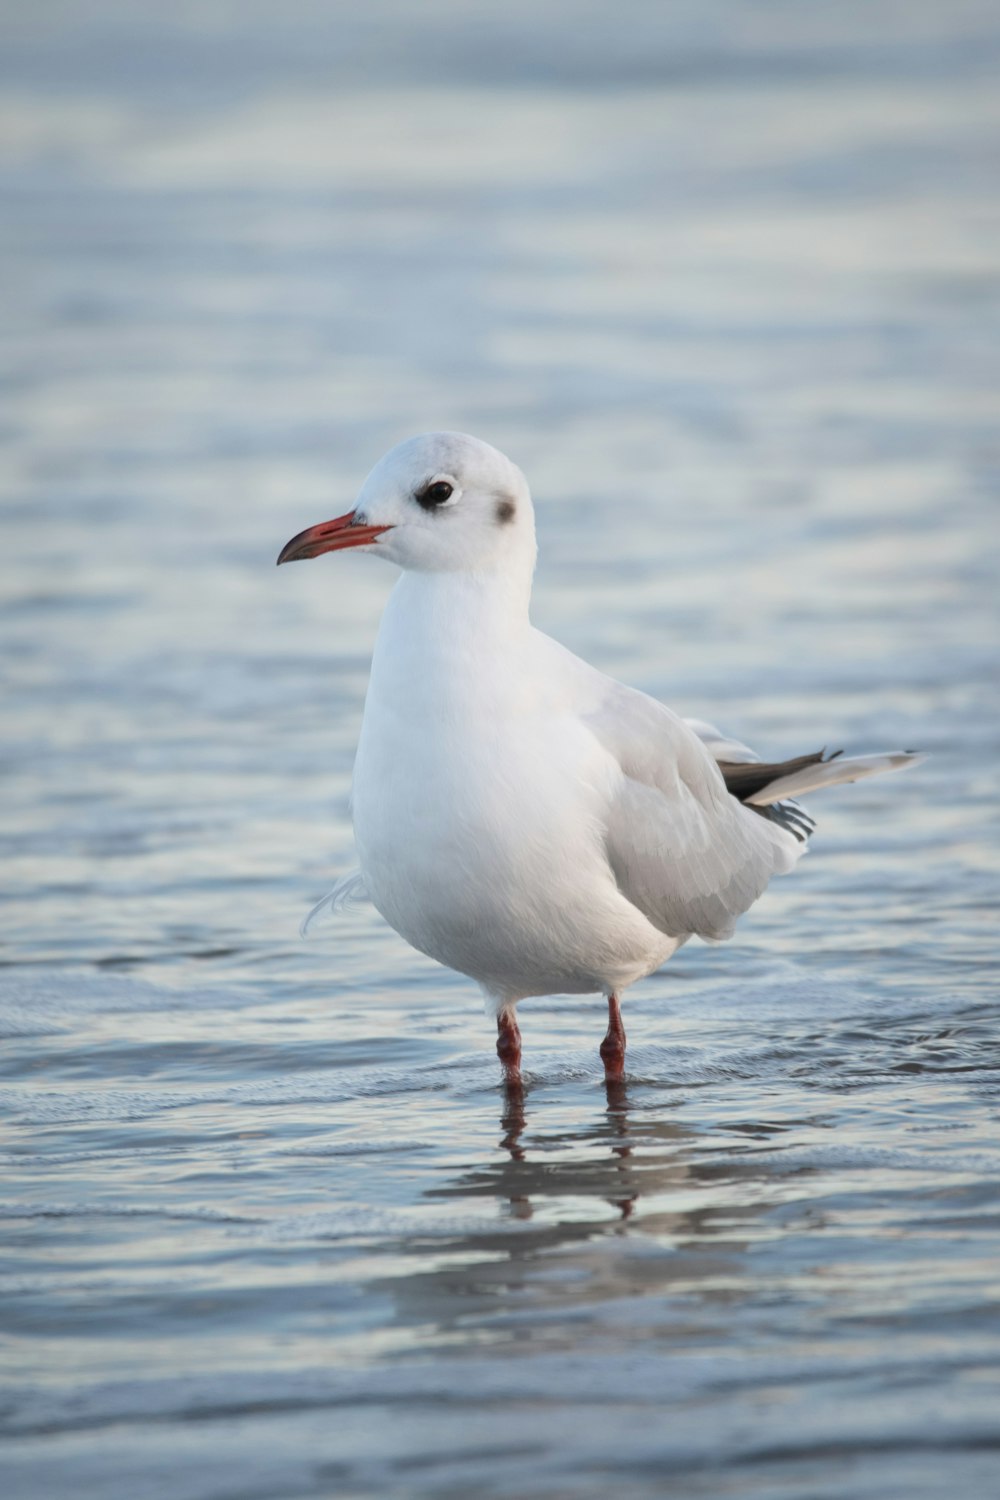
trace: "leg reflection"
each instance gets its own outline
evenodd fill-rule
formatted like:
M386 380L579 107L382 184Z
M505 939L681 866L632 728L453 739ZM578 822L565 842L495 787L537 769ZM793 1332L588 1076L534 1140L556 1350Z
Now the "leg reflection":
M520 1082L513 1084L508 1082L505 1087L505 1106L500 1122L504 1134L500 1144L508 1150L513 1160L522 1162L525 1158L524 1148L519 1144L525 1125L524 1090Z
M633 1176L628 1163L634 1149L628 1139L629 1134L628 1107L629 1103L627 1087L623 1079L606 1076L605 1083L607 1102L607 1117L612 1134L620 1138L620 1143L612 1145L612 1151L618 1158L618 1171L626 1181L622 1184L631 1189L625 1197L612 1199L620 1211L623 1221L631 1216L639 1195L631 1180Z
M512 1163L521 1163L525 1161L526 1154L520 1140L525 1127L526 1117L524 1105L524 1091L522 1083L508 1080L505 1086L505 1107L500 1122L503 1135L500 1143L509 1153ZM533 1213L530 1197L526 1193L511 1192L507 1195L513 1217L521 1219L530 1219Z

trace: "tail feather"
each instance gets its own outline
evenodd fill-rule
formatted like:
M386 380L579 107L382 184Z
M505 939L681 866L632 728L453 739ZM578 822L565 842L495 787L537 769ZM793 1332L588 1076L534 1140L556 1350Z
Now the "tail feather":
M742 802L751 802L756 794L763 791L781 778L786 779L792 775L840 756L843 751L838 751L829 756L823 750L776 763L763 762L758 760L733 762L723 759L717 761L729 792Z
M900 751L880 754L843 758L839 753L826 759L810 757L805 758L808 762L775 779L742 799L749 805L756 807L767 807L782 800L807 794L819 789L909 767L924 759L917 751Z

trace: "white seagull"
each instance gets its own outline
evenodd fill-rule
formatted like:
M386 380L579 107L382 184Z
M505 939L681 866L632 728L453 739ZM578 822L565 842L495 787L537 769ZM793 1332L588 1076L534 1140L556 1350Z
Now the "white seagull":
M537 994L602 992L609 1000L609 1027L600 1052L609 1080L623 1077L626 1045L618 998L628 986L660 967L689 937L724 940L774 876L794 867L815 824L793 798L816 789L907 766L917 758L911 751L845 758L813 753L780 763L763 764L747 747L602 674L529 623L529 602L536 552L533 508L526 479L514 464L489 444L462 433L438 432L408 439L386 454L367 477L353 511L294 536L278 556L278 564L352 547L374 552L404 569L386 604L375 646L353 781L352 810L360 869L339 884L317 911L363 888L386 921L416 949L479 982L497 1016L497 1049L508 1085L520 1085L521 1040L516 1018L517 1002Z

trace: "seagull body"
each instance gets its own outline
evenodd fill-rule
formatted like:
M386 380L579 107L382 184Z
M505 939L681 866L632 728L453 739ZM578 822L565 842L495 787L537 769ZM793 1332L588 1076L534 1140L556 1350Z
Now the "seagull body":
M369 475L353 512L293 537L278 562L359 546L385 556L405 569L388 601L378 633L354 773L352 807L361 881L377 910L412 946L478 982L497 1012L499 1052L509 1084L521 1080L517 1002L538 994L602 992L609 999L609 1030L601 1049L608 1077L623 1076L625 1042L618 997L627 986L658 968L690 937L724 940L774 876L793 868L814 825L793 799L802 792L909 764L915 757L904 752L842 760L813 755L766 767L747 748L600 673L529 623L529 598L535 559L534 517L527 482L497 449L460 433L436 433L410 439L389 452Z
M603 845L623 776L614 756L590 723L601 711L601 677L531 626L504 589L483 608L487 587L473 594L463 574L406 574L394 591L380 628L355 771L353 806L356 841L366 885L379 912L414 946L477 980L502 1008L535 994L620 990L661 964L678 945L679 936L656 928L618 886ZM474 610L475 630L461 629Z

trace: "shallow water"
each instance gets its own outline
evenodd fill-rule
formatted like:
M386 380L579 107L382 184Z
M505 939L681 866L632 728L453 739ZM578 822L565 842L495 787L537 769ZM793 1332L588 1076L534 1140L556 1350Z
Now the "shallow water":
M269 4L152 8L7 7L0 21L3 356L0 664L6 684L2 1027L4 1496L194 1500L487 1496L932 1497L996 1493L1000 1399L995 763L1000 345L996 186L1000 25L987 5L742 5L500 6L470 19L459 6ZM444 424L479 432L512 453L534 480L541 545L535 620L602 667L781 756L819 747L921 746L933 754L917 771L814 798L815 849L719 949L694 944L627 996L630 1077L608 1093L599 1074L600 999L550 999L522 1006L529 1088L521 1111L500 1093L491 1031L473 987L411 952L364 907L302 944L298 920L352 860L346 801L374 628L391 578L378 561L344 557L275 573L272 559L294 530L346 508L373 459L405 433Z

